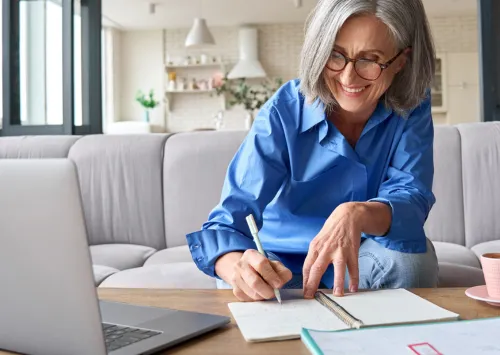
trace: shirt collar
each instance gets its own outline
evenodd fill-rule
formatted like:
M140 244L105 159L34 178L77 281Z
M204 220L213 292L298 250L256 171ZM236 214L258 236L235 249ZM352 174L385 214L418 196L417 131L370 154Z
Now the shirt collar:
M308 104L307 100L304 100L303 109L302 122L301 120L300 133L305 132L319 123L326 120L325 107L321 100L318 98L313 102ZM375 110L367 123L366 130L370 129L386 119L386 118L390 116L393 111L390 107L386 106L383 97L379 101Z
M306 99L304 99L302 119L301 121L300 132L301 133L305 132L319 123L326 120L325 109L324 105L318 97L314 102L308 103Z
M372 128L376 126L380 123L382 122L391 115L393 111L392 108L388 107L385 103L384 97L382 97L379 101L375 110L372 114L365 127L363 133L367 132Z

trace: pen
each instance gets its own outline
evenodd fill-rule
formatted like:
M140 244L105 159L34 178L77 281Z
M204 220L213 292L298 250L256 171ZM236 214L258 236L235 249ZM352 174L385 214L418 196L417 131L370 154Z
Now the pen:
M246 217L246 220L253 238L258 250L263 256L267 258L267 255L264 250L261 244L258 234L258 229L252 214L251 214ZM274 288L274 292L277 299L280 304L282 303L280 293L278 289Z

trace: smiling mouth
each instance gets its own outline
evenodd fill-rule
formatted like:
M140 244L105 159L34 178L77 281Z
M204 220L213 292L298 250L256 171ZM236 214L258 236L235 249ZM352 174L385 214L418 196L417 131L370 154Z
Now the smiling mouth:
M358 87L347 87L339 83L343 91L347 92L352 94L359 93L365 90L368 86Z

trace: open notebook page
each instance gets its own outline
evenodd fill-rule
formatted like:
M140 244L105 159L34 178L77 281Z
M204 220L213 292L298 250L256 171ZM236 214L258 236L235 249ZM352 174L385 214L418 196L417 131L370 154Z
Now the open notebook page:
M228 306L242 334L246 341L252 342L300 338L301 328L306 328L324 330L334 330L347 329L348 327L332 313L314 299L290 298L284 297L286 292L282 291L283 302L281 305L275 300L256 302L239 302L229 303Z
M301 328L305 328L317 330L338 330L349 328L330 311L316 300L307 300L297 293L287 293L294 290L282 290L283 304L279 304L276 300L257 302L236 302L227 304L245 339L250 342L261 341L291 339L300 337ZM403 289L389 289L387 290L368 291L351 294L347 294L343 297L334 297L329 293L325 293L354 316L363 321L364 325L384 325L458 319L458 314L445 310L418 296Z
M459 315L442 308L404 289L387 289L348 294L343 297L335 297L330 294L326 294L355 317L363 321L365 326L376 325L385 325L407 323L416 323L432 321L438 321L457 320Z

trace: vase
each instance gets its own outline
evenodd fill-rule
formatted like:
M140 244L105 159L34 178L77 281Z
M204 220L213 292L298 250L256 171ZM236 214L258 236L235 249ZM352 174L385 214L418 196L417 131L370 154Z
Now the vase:
M144 110L143 117L144 122L149 123L150 121L150 114L149 110Z
M245 128L246 130L250 130L252 126L254 119L253 112L251 111L246 111L245 118Z
M216 115L214 117L215 129L218 130L222 130L224 127L224 113L221 109L221 111L218 111Z

